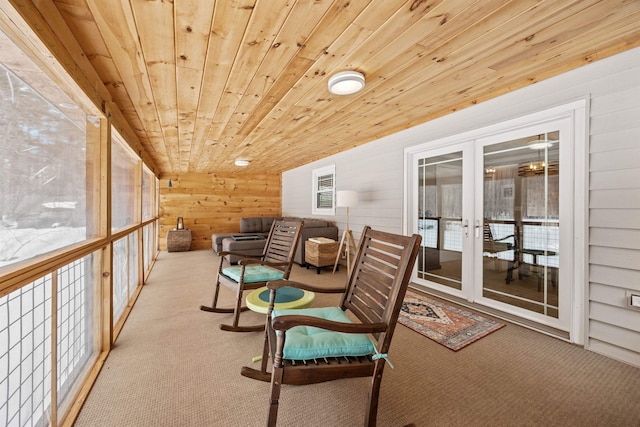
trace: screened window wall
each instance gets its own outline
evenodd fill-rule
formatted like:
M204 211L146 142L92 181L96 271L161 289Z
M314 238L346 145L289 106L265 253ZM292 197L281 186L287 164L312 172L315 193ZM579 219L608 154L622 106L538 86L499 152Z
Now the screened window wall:
M98 236L97 224L87 221L88 189L97 184L91 180L90 165L97 163L95 158L90 158L92 151L90 145L97 143L86 138L86 117L68 116L65 110L78 110L77 106L69 102L54 104L42 96L29 84L4 65L0 64L0 139L0 176L2 176L3 188L0 192L0 267L26 260Z
M95 377L94 367L107 353L134 301L157 253L158 179L130 149L125 140L115 129L110 132L106 117L86 99L79 99L79 89L53 83L4 33L0 32L0 170L3 182L0 198L0 426L55 426L74 416L75 401L87 391ZM109 167L111 171L112 204L108 206L108 183L103 180ZM107 159L100 153L108 153L107 144L111 147L111 158Z
M112 159L111 164L112 188L111 186L112 206L111 212L112 226L112 232L119 231L140 222L139 212L141 211L140 201L141 174L138 173L140 160L132 151L117 131L112 129L111 155Z

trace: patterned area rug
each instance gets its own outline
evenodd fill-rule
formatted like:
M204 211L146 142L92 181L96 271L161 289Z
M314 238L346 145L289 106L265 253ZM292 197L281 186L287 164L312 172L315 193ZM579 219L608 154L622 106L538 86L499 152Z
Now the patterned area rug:
M421 334L451 349L456 351L505 326L504 324L482 316L478 314L437 301L408 290L402 306L399 318L399 322Z

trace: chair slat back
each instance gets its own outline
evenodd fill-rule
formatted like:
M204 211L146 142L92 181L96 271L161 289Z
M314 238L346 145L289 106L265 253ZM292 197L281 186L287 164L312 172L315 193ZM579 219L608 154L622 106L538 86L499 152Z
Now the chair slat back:
M285 278L288 278L292 265L303 225L303 221L274 221L265 249L263 260L267 262L288 262L286 266L277 267L285 272Z
M349 287L343 298L342 309L349 309L362 323L387 323L387 331L376 335L377 347L380 352L386 352L390 342L416 259L421 239L420 235L404 236L373 230L369 227L365 227L360 242L360 249L349 282Z

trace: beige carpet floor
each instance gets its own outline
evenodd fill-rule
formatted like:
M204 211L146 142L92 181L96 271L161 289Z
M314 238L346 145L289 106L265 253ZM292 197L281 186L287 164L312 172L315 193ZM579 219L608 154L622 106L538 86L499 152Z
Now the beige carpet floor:
M640 426L640 369L616 361L548 336L511 324L457 352L452 351L399 324L389 356L396 369L385 369L378 413L379 426L537 426ZM217 327L220 322L230 322L231 315L207 313L199 310L200 304L210 304L218 258L209 250L174 253L162 252L138 300L76 421L75 426L261 426L266 425L269 385L239 376L240 367L251 364L251 358L261 353L263 333L226 333ZM357 426L363 424L368 379L350 379L309 386L283 386L280 404L279 426ZM296 265L291 278L329 285L345 282L344 270L333 275L328 268L319 275ZM246 311L240 319L247 323L262 322L262 315ZM338 295L326 295L317 298L314 305L336 304ZM225 287L221 300L231 303L234 295Z

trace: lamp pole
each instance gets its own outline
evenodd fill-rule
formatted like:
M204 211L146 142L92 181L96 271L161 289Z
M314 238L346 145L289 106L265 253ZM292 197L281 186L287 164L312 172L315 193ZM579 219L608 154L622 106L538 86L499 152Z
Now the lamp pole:
M338 191L336 197L336 207L346 207L346 228L343 233L334 265L333 273L335 273L341 256L343 252L343 247L346 257L348 274L350 274L352 269L351 260L351 251L356 249L355 241L349 226L349 208L357 205L358 201L358 194L354 191Z

